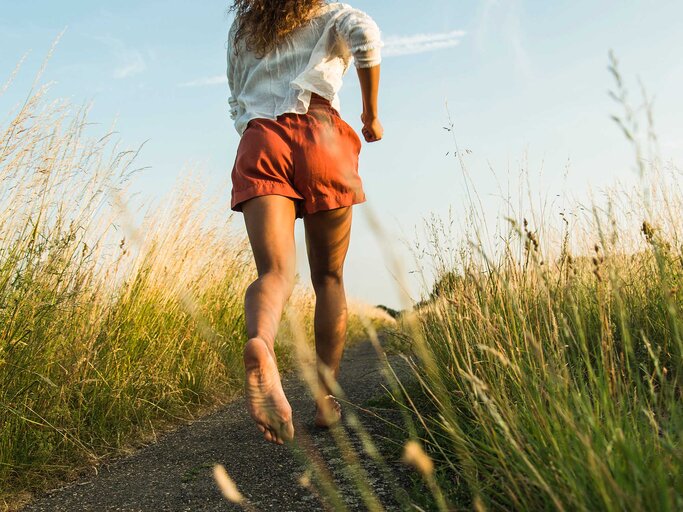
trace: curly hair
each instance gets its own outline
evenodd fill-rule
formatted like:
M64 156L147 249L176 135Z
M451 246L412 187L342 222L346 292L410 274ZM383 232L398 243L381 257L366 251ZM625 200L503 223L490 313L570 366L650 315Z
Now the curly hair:
M234 41L244 41L247 49L262 57L275 47L284 38L311 19L317 8L324 4L324 0L235 0L230 10L236 12L236 30L234 36Z

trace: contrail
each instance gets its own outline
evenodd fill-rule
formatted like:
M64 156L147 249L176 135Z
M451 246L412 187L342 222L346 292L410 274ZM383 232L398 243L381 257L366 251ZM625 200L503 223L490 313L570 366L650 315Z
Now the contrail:
M466 32L461 30L452 30L454 31L426 34L418 34L407 36L388 36L384 41L384 47L382 51L383 56L388 57L395 57L419 54L457 46L466 34ZM208 77L202 78L179 84L178 87L200 87L227 84L226 76L220 75L218 76Z

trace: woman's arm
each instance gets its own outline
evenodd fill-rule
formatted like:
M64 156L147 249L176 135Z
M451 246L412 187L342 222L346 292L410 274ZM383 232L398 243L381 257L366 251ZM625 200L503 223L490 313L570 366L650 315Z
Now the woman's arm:
M359 79L361 88L363 104L363 111L361 118L363 125L362 134L367 142L375 142L381 140L383 136L383 127L379 120L378 99L380 76L380 65L364 68L357 68L357 72Z
M361 117L363 124L363 136L367 142L375 142L381 140L383 136L383 128L379 120L378 103L378 97L380 77L381 49L383 45L379 28L373 19L365 13L356 9L346 7L336 21L336 27L350 54L354 57L362 93L363 105L363 113Z

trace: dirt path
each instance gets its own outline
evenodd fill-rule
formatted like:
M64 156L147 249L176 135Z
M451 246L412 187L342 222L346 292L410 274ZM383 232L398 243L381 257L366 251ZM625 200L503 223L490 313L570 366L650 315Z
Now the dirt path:
M214 484L211 471L215 463L223 464L256 510L293 511L314 511L326 508L318 497L298 482L306 468L288 448L267 444L249 418L242 398L215 413L166 435L159 443L145 448L133 455L100 468L98 475L51 492L29 506L24 511L211 511L239 509L222 498ZM341 490L341 497L349 510L366 510L364 504L349 482L347 468L329 432L321 431L310 426L313 407L303 384L294 377L286 378L284 387L294 410L297 432L302 432L317 449ZM377 356L370 343L366 342L347 349L343 362L341 384L351 402L362 406L382 392ZM394 492L376 468L361 456L372 487L388 511L404 509L394 498ZM382 435L385 426L370 415L359 413L362 422L371 433ZM389 465L396 481L406 480L405 471L395 462ZM377 414L392 415L396 421L395 412L383 410ZM358 440L353 440L353 445L360 446Z

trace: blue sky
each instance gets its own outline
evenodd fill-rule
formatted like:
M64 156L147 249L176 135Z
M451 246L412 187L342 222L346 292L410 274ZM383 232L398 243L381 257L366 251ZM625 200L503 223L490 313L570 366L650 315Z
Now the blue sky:
M466 157L469 172L487 210L495 213L500 205L499 191L524 163L531 176L543 175L534 184L539 192L581 194L633 176L632 158L625 141L608 116L617 110L606 94L612 83L606 70L608 49L615 50L627 79L639 76L656 99L655 114L664 155L680 162L683 155L683 95L683 4L679 1L646 1L436 0L357 0L353 5L370 13L378 21L387 42L380 110L387 134L384 142L364 147L361 168L369 203L358 208L346 275L349 295L374 303L398 305L397 288L365 215L370 209L377 215L404 262L406 274L416 269L401 241L411 240L426 216L461 210L466 197L462 174L452 155L453 141L446 130L448 104L460 146L472 152ZM45 75L52 82L51 96L71 98L75 103L94 101L91 117L105 132L114 120L125 144L135 146L147 141L139 160L140 166L149 166L132 187L144 198L158 199L173 186L182 169L199 168L205 180L229 193L228 180L238 140L229 118L224 80L226 35L230 20L226 2L165 0L102 2L32 0L23 2L4 1L0 21L0 76L3 82L23 55L31 51L16 82L0 102L0 111L5 112L22 98L53 39L67 28ZM342 114L359 131L360 98L354 74L348 74L342 94ZM306 278L301 229L299 225L300 270Z

